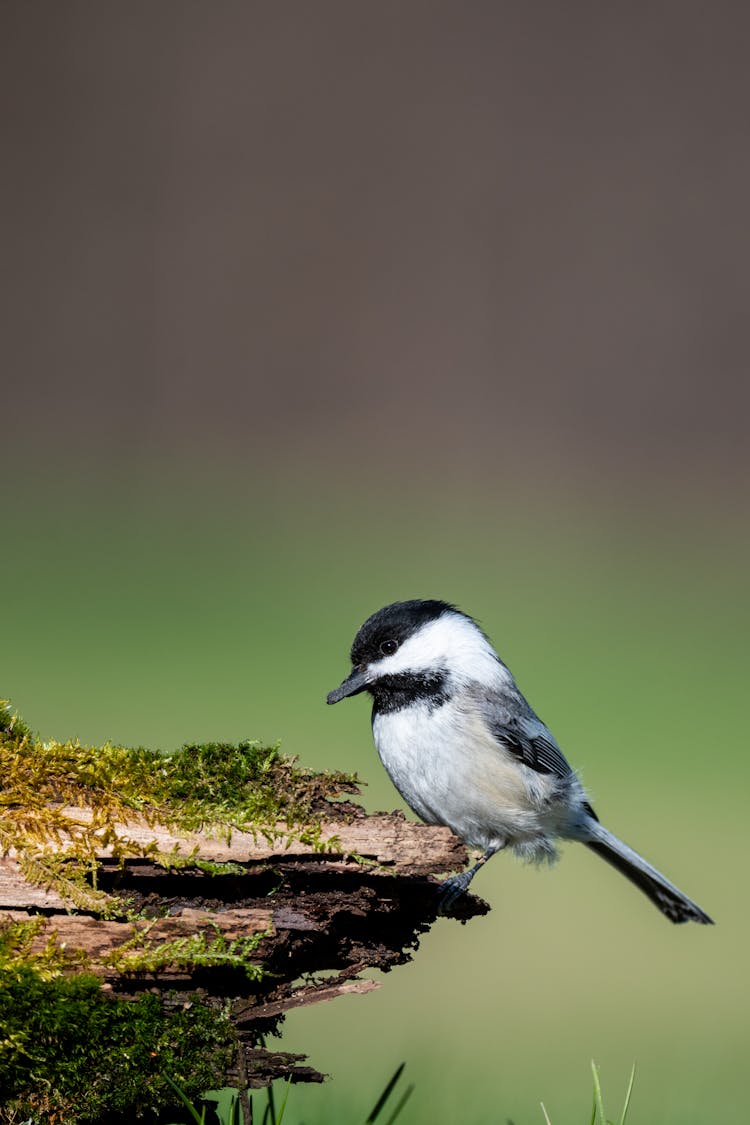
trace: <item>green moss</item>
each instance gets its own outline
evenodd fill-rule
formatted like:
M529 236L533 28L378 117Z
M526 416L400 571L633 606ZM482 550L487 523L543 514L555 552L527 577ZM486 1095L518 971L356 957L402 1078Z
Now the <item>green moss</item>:
M17 714L13 712L8 700L0 700L0 736L4 737L6 741L19 743L24 740L33 738L33 734L29 727Z
M155 859L158 864L167 870L196 870L212 876L243 875L247 872L241 864L230 861L225 862L209 860L201 858L197 848L188 853L184 853L172 851L156 853Z
M45 927L45 919L41 916L29 920L19 921L14 920L0 924L0 982L4 988L14 979L15 970L26 969L32 971L43 981L50 981L69 971L89 967L85 955L79 951L71 951L57 942L55 935L51 935L42 949L32 952L32 945Z
M42 954L29 954L29 946L39 928L37 922L12 924L0 931L0 1085L3 1091L0 1123L26 1121L38 1125L54 1119L72 1125L108 1120L120 1112L130 1120L154 1114L175 1101L169 1079L192 1097L223 1081L237 1044L226 1004L215 1007L198 998L187 1005L169 1006L151 992L127 1003L105 994L97 977L85 972L63 975L70 966L69 956L59 947L49 945Z
M255 742L190 744L171 754L106 744L100 747L37 739L6 703L0 710L0 853L13 848L27 879L56 890L71 906L112 916L125 913L128 905L101 893L96 886L97 855L107 846L117 861L139 856L176 867L185 857L177 851L166 858L155 843L139 844L129 838L123 825L135 822L152 826L157 824L179 831L207 831L229 839L233 830L249 831L270 840L301 841L321 850L320 819L337 795L357 791L356 776L340 773L315 773L282 756L277 746L264 746ZM71 808L87 809L87 818L72 814ZM196 855L195 866L204 866Z
M217 926L212 937L202 932L164 942L151 942L147 933L137 932L130 941L121 945L102 959L102 963L113 968L121 974L138 973L159 973L171 968L191 970L198 968L211 968L232 969L242 973L249 981L259 981L264 975L261 965L252 963L248 960L256 951L266 932L228 940Z
M111 917L126 914L129 905L97 888L97 857L106 846L119 861L142 855L167 868L193 866L215 876L245 869L203 860L195 850L161 852L155 840L141 845L129 838L127 824L219 834L228 839L236 829L291 843L297 839L321 849L320 823L339 794L357 792L356 777L344 774L314 774L281 755L278 748L251 742L191 744L171 754L109 745L98 747L39 739L7 706L0 706L0 853L13 849L26 878L59 892L69 905ZM0 934L0 1123L65 1121L65 1125L132 1120L151 1115L174 1101L172 1081L191 1099L222 1082L237 1045L227 1006L195 997L189 1005L168 1004L151 992L128 1002L106 994L83 954L65 950L53 936L39 949L43 919L7 925ZM169 969L234 969L253 981L264 975L261 965L249 963L264 933L229 940L218 929L166 942L151 941L146 930L108 956L108 965L124 975Z

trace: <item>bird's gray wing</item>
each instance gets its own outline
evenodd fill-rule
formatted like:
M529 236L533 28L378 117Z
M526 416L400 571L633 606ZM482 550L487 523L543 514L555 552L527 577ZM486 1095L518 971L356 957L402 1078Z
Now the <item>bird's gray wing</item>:
M552 775L562 779L568 778L573 772L551 732L535 713L516 687L512 690L501 694L483 695L477 694L475 698L483 714L484 719L493 737L521 762L528 767L538 772Z
M546 726L536 715L520 694L512 700L496 701L485 700L483 709L488 726L495 738L524 765L540 773L548 774L563 780L570 778L574 773L554 737ZM599 820L589 801L584 800L583 807L594 820Z
M496 716L489 724L494 736L515 756L525 765L541 773L551 774L562 779L569 777L573 771L551 733L541 721L535 717L511 717L503 718Z

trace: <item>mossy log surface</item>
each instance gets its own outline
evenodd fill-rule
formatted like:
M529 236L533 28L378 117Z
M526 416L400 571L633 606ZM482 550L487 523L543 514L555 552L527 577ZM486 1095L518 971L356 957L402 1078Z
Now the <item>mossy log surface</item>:
M64 951L65 974L82 970L98 978L105 993L122 1002L157 991L168 1005L210 1002L229 1010L238 1048L228 1075L247 1088L287 1075L298 1081L321 1079L296 1056L265 1050L260 1037L275 1030L289 1009L379 987L377 981L360 975L369 968L388 970L409 960L438 913L437 878L466 865L467 850L448 829L411 823L400 813L368 814L344 795L358 792L356 777L303 771L276 750L254 744L189 746L173 755L37 741L20 721L7 710L0 740L8 782L0 790L0 928L34 922L23 955L41 966L52 947ZM467 894L451 911L462 921L489 909L481 900Z
M368 815L347 802L345 821L324 821L321 834L331 849L323 852L303 844L274 844L246 833L234 833L230 843L194 833L182 838L156 825L148 835L169 851L176 843L210 861L236 865L229 874L210 874L198 869L168 870L149 860L113 861L104 847L99 858L98 887L127 898L134 914L128 919L108 919L84 912L69 913L58 892L28 884L11 854L0 860L0 920L21 921L42 914L43 920L30 951L41 952L51 936L71 954L80 953L106 989L124 998L157 988L179 1003L194 994L232 998L233 1023L245 1045L244 1078L248 1086L263 1085L272 1078L290 1074L297 1080L319 1080L319 1074L284 1055L257 1048L258 1035L274 1031L289 1009L379 987L377 981L359 976L366 969L388 970L409 960L421 935L437 919L436 875L464 866L467 858L463 845L446 829L407 822L400 813ZM248 936L258 939L245 964L258 967L259 977L250 982L243 968L220 954ZM474 896L465 896L453 913L462 920L486 911L487 906ZM196 936L204 936L204 952L220 949L217 957L194 956Z

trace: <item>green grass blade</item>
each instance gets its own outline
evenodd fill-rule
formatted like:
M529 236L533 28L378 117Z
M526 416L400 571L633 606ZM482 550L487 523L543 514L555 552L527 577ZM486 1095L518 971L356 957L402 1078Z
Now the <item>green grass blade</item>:
M405 1063L401 1063L396 1070L381 1094L375 1106L366 1120L366 1125L372 1125L379 1115L405 1067Z
M284 1115L291 1086L292 1080L290 1075L287 1081L282 1102L281 1103L277 1119L276 1120L276 1125L281 1125Z
M384 1125L393 1125L411 1096L416 1086L413 1083L408 1086L396 1105L393 1112Z
M546 1110L545 1106L543 1102L540 1103L545 1122L545 1125L552 1125L552 1124Z
M267 1097L267 1103L262 1120L262 1125L277 1125L277 1121L273 1085L269 1084L266 1091Z
M625 1100L620 1120L620 1125L625 1125L630 1103L634 1082L636 1068L636 1064L633 1062L629 1082L626 1093Z
M594 1084L594 1121L598 1112L600 1119L600 1125L607 1125L607 1121L604 1109L601 1086L597 1067L593 1059L591 1064Z
M166 1074L165 1079L187 1109L196 1125L205 1125L205 1107L202 1111L200 1115L179 1086Z
M209 1090L202 1094L201 1098L202 1102L211 1101L215 1103L214 1112L218 1120L218 1125L242 1125L241 1116L241 1107L239 1091L236 1087L222 1087L222 1088Z

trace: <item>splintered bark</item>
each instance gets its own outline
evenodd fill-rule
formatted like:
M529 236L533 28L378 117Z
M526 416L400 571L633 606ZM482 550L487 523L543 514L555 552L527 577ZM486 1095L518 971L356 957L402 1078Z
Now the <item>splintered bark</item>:
M233 1019L243 1050L237 1066L248 1086L261 1086L285 1074L298 1081L320 1080L318 1072L298 1064L303 1057L268 1051L258 1045L261 1034L274 1031L288 1010L350 993L364 993L378 987L378 982L360 975L372 967L386 971L409 960L439 912L435 877L465 866L467 850L448 829L410 823L400 813L367 815L355 804L341 805L341 821L326 820L321 837L330 843L324 852L296 842L288 846L282 834L275 840L234 831L230 842L201 834L181 835L160 827L121 826L128 838L155 841L163 854L178 845L183 856L195 850L201 860L239 865L232 873L208 874L195 868L168 869L144 859L117 862L102 847L96 885L128 901L136 921L106 920L88 913L69 913L59 894L25 882L11 854L0 860L0 919L45 918L34 945L41 950L53 932L69 951L82 950L107 990L124 998L154 987L171 996L170 1003L188 1002L194 992L233 1000ZM240 966L195 963L179 955L179 940L205 934L206 944L259 936L249 962L263 967L260 979L250 982ZM175 960L150 973L139 966L139 951L161 947L175 949ZM451 913L462 921L489 909L479 898L466 895ZM67 809L85 820L88 811Z

